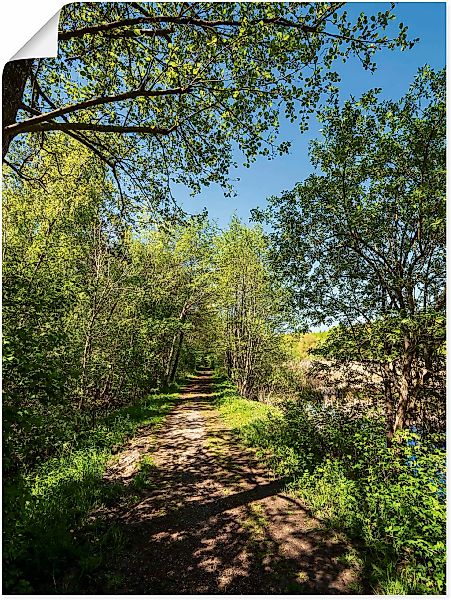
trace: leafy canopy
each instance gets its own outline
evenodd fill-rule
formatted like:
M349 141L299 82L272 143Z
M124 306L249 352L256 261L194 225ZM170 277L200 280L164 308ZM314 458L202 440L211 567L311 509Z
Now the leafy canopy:
M332 90L339 79L335 65L355 55L366 69L375 69L374 56L380 48L408 48L407 29L402 23L392 40L384 33L394 15L391 8L370 16L363 13L353 21L341 3L129 3L73 3L64 7L61 14L58 58L35 61L31 66L27 84L12 121L4 130L6 138L15 140L6 159L20 174L34 176L24 160L30 151L29 146L40 152L50 132L62 131L86 146L105 162L120 188L123 204L131 195L159 206L171 204L171 183L185 184L194 192L214 181L230 191L228 171L235 162L234 148L240 149L247 166L260 154L271 156L288 151L289 142L279 140L279 122L282 115L292 121L298 120L302 131L321 97ZM35 134L30 138L18 135L26 132Z
M322 112L323 139L311 143L310 156L317 171L293 189L270 199L267 211L255 211L254 216L267 221L272 227L273 257L281 275L292 287L294 305L312 325L338 321L348 326L358 322L371 322L384 315L398 315L407 320L424 311L440 312L444 311L445 248L445 72L421 68L407 95L398 101L377 101L377 91L370 91L357 101L351 99L340 106L338 99Z

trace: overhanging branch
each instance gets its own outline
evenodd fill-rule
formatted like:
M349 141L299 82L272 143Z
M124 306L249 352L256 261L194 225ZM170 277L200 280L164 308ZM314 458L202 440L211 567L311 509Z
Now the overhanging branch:
M5 130L9 135L13 136L20 133L30 131L47 130L36 128L36 125L45 122L50 122L59 117L81 110L112 103L143 97L157 97L186 94L190 92L192 88L188 87L179 87L179 88L160 90L134 90L111 96L96 97L86 101L75 104L65 106L49 112L41 114L26 120L9 126Z
M240 27L243 21L237 20L208 20L192 17L170 16L143 16L141 17L131 18L113 22L100 24L71 31L60 31L58 35L59 40L67 40L108 31L145 24L160 23L186 25L191 25L209 29L222 26L233 27ZM273 24L285 27L300 29L308 34L316 31L316 27L307 25L302 22L291 21L287 19L276 17L278 18L264 18L253 21L249 21L249 25L264 24Z
M65 132L76 131L92 131L100 133L112 133L133 134L131 133L158 135L168 135L177 129L177 125L167 128L144 126L132 126L106 125L91 123L69 122L48 122L29 125L30 120L20 124L20 130L15 129L15 125L4 129L8 135L13 129L14 134L41 131L61 131Z

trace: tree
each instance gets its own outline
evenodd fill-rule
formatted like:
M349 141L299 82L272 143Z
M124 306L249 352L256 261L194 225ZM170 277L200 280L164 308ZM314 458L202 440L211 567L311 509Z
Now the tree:
M111 183L105 176L105 167L99 159L92 160L88 148L77 149L77 142L58 134L50 140L44 152L35 159L34 168L45 190L15 177L5 177L3 212L3 345L5 468L9 474L53 453L65 443L73 443L72 432L93 424L98 417L121 405L133 403L154 388L170 382L193 364L195 328L202 328L209 315L211 231L202 218L194 218L184 225L148 224L145 231L133 231L124 225L119 216Z
M410 47L405 26L401 23L398 35L390 40L383 34L393 16L391 9L369 17L362 13L353 23L341 3L152 3L113 3L72 3L63 8L60 19L59 54L56 59L16 61L7 64L3 77L4 89L3 156L16 173L29 178L34 176L29 164L31 152L40 153L47 143L51 132L62 132L86 147L106 164L120 191L123 205L131 195L159 204L171 201L171 182L185 184L195 192L202 186L216 181L230 190L227 174L234 161L233 148L240 147L247 165L259 154L271 155L288 151L288 142L277 142L280 112L293 121L299 117L302 130L320 98L340 79L332 67L337 60L357 56L367 70L375 68L372 58L380 48Z
M388 436L420 416L419 403L425 408L437 392L443 407L443 360L445 293L445 74L426 67L420 71L405 97L397 101L377 101L377 94L369 91L360 101L348 100L342 108L337 101L322 113L324 139L311 144L312 163L321 170L278 198L271 198L267 211L255 213L257 218L264 219L272 226L273 258L280 275L290 284L295 306L310 324L341 324L327 344L328 354L339 358L375 362L381 367L385 398Z
M251 228L245 226L234 216L228 230L224 231L216 240L216 249L213 259L215 274L216 304L222 326L222 339L223 359L228 376L236 383L239 391L243 396L253 398L263 394L265 390L270 384L274 369L281 361L283 357L281 333L285 324L284 291L273 279L268 259L268 249L261 229L257 227Z
M182 225L175 225L158 228L142 235L147 241L146 246L153 254L152 263L158 266L161 280L152 282L152 286L158 289L161 296L160 302L168 314L168 335L170 339L165 344L167 351L164 358L164 375L162 379L166 386L175 380L180 363L180 359L186 349L185 358L191 363L194 344L191 335L195 329L195 335L205 327L211 315L210 305L213 292L212 288L211 265L213 229L204 217L194 217Z

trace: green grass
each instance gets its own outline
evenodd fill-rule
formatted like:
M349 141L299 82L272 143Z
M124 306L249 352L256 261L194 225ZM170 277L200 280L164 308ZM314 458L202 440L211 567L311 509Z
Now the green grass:
M275 407L255 401L245 399L238 394L234 385L220 377L217 376L212 385L213 391L216 397L215 403L225 423L232 429L240 433L254 423L258 422L265 418L268 414L280 412Z
M148 454L143 456L138 466L138 471L133 480L133 485L136 490L148 489L154 485L150 477L155 468L155 464L152 456Z
M242 523L243 527L249 531L251 535L251 539L253 538L259 541L264 538L265 530L269 523L268 519L263 507L257 503L252 503L247 506L248 516Z
M65 446L59 455L47 460L34 469L7 483L4 488L3 507L3 520L4 526L3 551L4 555L3 584L5 593L31 593L35 591L57 591L53 583L69 566L73 569L75 565L82 580L88 578L101 567L105 556L123 547L125 541L120 530L100 522L91 523L87 518L93 509L106 508L126 493L121 484L107 483L102 477L108 462L125 441L143 426L159 427L179 396L175 386L171 392L149 395L137 404L116 410L97 423L95 427L78 432L72 445ZM144 486L150 465L148 459L142 459L138 475L142 480L136 487ZM78 591L69 588L76 583L70 582L68 591Z

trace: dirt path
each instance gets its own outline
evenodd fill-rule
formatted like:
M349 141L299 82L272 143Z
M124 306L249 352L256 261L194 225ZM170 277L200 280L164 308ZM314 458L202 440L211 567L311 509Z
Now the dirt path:
M332 533L325 531L318 520L311 517L300 502L283 493L284 482L272 480L263 467L257 463L251 452L239 447L213 407L209 371L194 378L181 395L181 401L170 414L153 444L152 465L140 498L132 507L118 511L114 518L129 542L111 567L117 575L117 593L248 593L352 593L350 586L357 576L343 558L349 548ZM111 480L130 479L136 471L136 458L148 452L149 446L145 433L131 444L108 474Z

